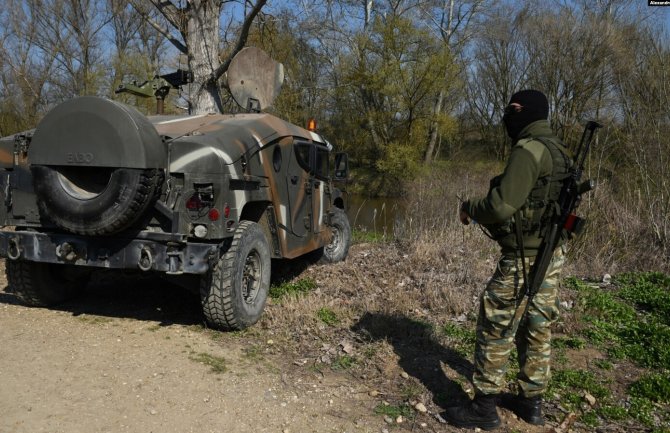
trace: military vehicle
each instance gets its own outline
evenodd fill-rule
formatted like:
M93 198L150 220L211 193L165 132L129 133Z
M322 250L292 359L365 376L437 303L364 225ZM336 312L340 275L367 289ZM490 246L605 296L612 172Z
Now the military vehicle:
M235 83L227 82L239 105L255 108L254 112L184 116L146 116L126 104L96 97L79 97L60 104L47 113L34 130L0 139L0 242L0 256L5 257L9 288L28 305L46 306L66 300L83 287L96 269L124 272L131 270L170 279L199 291L205 319L211 327L227 330L242 329L255 323L262 314L270 284L271 258L291 259L309 253L328 263L346 259L352 233L344 209L343 193L333 186L330 168L332 146L321 135L257 110L267 106L277 86L258 85L261 69L276 82L284 78L279 64L264 69L254 64L254 75L240 78L231 63ZM346 153L335 157L337 178L347 178ZM263 57L256 50L250 56Z

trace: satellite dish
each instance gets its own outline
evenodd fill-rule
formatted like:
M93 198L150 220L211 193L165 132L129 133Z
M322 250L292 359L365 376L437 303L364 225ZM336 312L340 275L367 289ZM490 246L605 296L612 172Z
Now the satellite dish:
M235 100L241 107L250 111L259 111L270 107L279 93L284 79L283 65L275 61L264 51L255 47L246 47L236 54L231 62L226 75L226 85Z

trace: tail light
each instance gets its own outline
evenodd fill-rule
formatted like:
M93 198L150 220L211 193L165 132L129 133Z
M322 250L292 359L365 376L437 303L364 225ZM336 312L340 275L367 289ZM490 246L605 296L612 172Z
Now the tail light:
M208 184L194 184L194 188L195 190L192 195L187 198L185 202L185 207L190 214L192 218L199 218L205 216L213 209L214 199L213 185L210 183Z

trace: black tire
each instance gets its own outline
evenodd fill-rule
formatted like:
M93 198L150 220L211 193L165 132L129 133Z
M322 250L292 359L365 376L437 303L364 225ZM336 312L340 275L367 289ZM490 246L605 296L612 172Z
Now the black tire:
M323 247L321 255L319 259L319 263L336 263L346 259L351 243L351 228L346 214L341 208L334 208L331 212L330 224L329 224L332 234L331 240L329 244Z
M200 286L201 299L204 315L209 325L215 328L223 330L239 330L249 327L258 321L262 314L267 298L269 289L271 260L270 250L263 231L259 225L250 221L242 221L235 232L232 242L229 248L224 254L202 278Z
M61 228L73 233L85 235L108 235L120 232L131 226L154 202L163 175L159 170L151 169L108 168L102 167L70 167L32 166L35 191L41 215Z
M72 298L87 285L90 275L89 271L76 266L46 263L42 263L20 260L6 260L6 272L10 290L20 298L26 305L42 307L54 305Z

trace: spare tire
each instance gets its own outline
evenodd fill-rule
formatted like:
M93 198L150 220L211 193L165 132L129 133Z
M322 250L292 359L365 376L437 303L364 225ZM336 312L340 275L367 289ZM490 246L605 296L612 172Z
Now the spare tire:
M34 165L31 167L36 196L41 216L50 220L59 227L73 233L85 235L109 235L125 230L138 220L156 198L162 178L162 171L157 169L148 169L66 166L54 166Z

